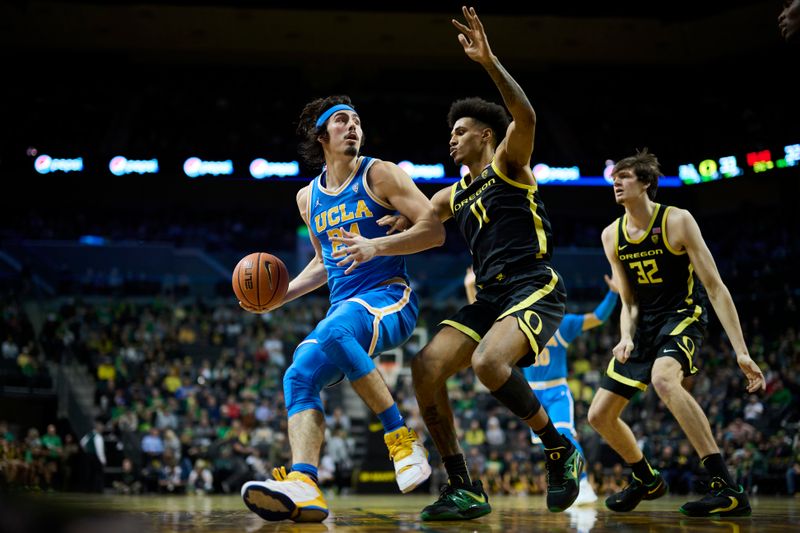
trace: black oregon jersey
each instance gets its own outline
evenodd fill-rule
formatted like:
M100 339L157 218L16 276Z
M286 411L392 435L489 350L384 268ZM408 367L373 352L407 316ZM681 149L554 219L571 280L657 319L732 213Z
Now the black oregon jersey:
M535 269L540 266L549 264L552 245L552 240L550 224L537 188L511 180L499 171L493 161L484 171L467 186L466 178L454 184L451 190L450 207L461 232L467 242L472 256L477 285L481 286L502 280L512 273Z
M671 207L657 204L647 231L637 240L629 239L626 228L627 214L618 219L615 243L617 256L624 266L627 278L637 300L639 311L639 326L645 333L656 333L667 325L669 330L663 333L676 336L693 323L704 328L707 321L705 306L705 291L696 276L687 252L674 250L668 243L665 221Z

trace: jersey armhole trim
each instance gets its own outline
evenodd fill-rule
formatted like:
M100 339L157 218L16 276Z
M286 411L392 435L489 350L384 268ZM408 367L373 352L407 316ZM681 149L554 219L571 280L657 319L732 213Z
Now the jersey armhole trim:
M387 202L378 197L372 190L369 185L368 180L368 175L369 171L374 163L379 160L371 159L364 170L362 176L362 185L365 191L371 199L381 206L387 209L395 211L397 210Z
M663 240L664 244L668 251L674 255L684 255L688 252L686 249L679 251L675 250L670 244L668 238L667 226L668 222L668 215L673 206L669 206L665 209L662 221L662 226Z

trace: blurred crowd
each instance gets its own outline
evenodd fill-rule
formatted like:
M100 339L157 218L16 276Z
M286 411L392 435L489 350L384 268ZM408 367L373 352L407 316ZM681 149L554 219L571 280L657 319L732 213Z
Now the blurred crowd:
M269 477L272 468L290 462L281 378L295 347L326 311L327 301L311 297L274 313L258 316L245 313L227 301L214 302L157 300L146 303L68 300L46 316L41 332L36 338L21 306L6 305L3 320L3 361L16 361L22 373L32 366L19 356L27 350L36 367L46 369L49 361L88 368L95 379L96 426L86 434L74 435L66 424L34 427L3 422L0 482L6 487L69 490L109 490L125 493L154 492L237 492L245 480ZM710 419L713 431L740 483L754 492L793 493L800 486L800 416L795 404L800 397L800 339L789 314L782 323L770 325L780 333L763 335L760 317L749 314L743 324L753 357L761 364L767 379L766 393L749 396L730 348L719 328L712 328L701 353L702 371L687 384ZM481 479L492 494L536 494L545 491L544 458L540 445L531 445L529 429L502 408L467 369L448 381L459 437L474 477ZM588 425L585 415L616 338L614 322L582 335L570 348L570 386L574 394L578 435L586 452L591 481L600 495L618 491L628 477L625 466ZM703 477L697 458L679 427L652 391L635 397L625 414L642 448L677 493L692 492ZM328 428L321 469L323 485L348 491L361 443L343 409L341 386L324 391ZM402 374L395 388L396 398L410 425L425 435L409 377ZM455 300L444 306L424 306L419 326L430 328L461 303ZM443 468L435 468L432 491L445 481ZM426 440L434 466L440 463L432 443ZM407 359L420 347L412 343L405 347Z

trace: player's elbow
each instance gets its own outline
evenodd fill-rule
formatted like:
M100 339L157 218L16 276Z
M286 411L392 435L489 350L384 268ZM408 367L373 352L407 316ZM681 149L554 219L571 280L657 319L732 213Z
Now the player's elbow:
M438 220L434 219L430 225L428 232L428 241L431 248L435 247L439 247L443 245L445 241L446 233L445 229L442 223Z
M713 301L720 297L725 295L728 291L727 288L721 279L717 278L703 284L706 290L709 299Z
M520 106L513 114L513 120L517 126L523 126L531 129L535 127L537 118L533 107L529 105Z
M437 247L442 246L445 242L446 236L446 232L444 226L439 222L436 229L436 242L435 246Z

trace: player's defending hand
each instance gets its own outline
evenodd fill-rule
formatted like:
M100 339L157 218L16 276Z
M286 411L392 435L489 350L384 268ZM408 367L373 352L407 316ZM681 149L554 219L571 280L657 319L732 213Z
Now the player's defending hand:
M411 225L409 219L402 215L398 214L399 215L386 215L380 218L376 223L380 226L390 226L386 233L388 235L394 233L395 231L400 232L407 230Z
M459 41L462 45L467 56L471 59L483 65L492 61L493 57L483 25L478 17L474 8L468 8L464 6L462 10L464 16L467 24L465 25L453 18L451 23L461 32L458 36Z
M618 362L623 363L627 362L633 350L634 346L632 340L628 339L622 339L612 350L614 356Z
M360 264L370 260L377 255L377 247L373 241L362 236L345 230L342 237L330 237L330 242L334 244L345 245L337 249L332 255L333 258L345 257L336 264L341 267L350 264L344 274L349 274Z
M765 390L765 379L763 374L757 363L753 360L749 354L739 354L737 357L737 362L744 373L748 380L748 384L747 388L748 392L753 393L761 390Z
M604 279L608 286L610 291L614 293L619 294L619 288L614 279L606 274L605 276L604 274Z

